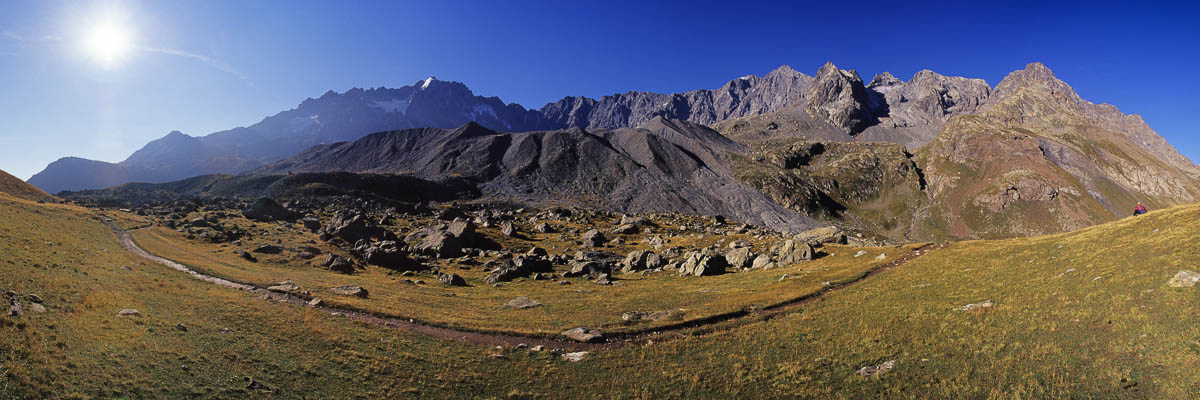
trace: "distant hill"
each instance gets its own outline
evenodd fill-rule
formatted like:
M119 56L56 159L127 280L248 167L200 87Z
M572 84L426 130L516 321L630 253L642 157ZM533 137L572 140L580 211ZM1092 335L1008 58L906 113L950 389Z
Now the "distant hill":
M3 171L0 171L0 193L5 193L20 198L30 200L44 200L53 197L40 189L21 180Z

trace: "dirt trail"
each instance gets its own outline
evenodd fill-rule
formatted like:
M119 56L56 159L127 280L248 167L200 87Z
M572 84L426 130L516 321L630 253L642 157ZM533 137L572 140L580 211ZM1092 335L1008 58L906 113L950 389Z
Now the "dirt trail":
M899 266L932 250L945 247L949 244L923 246L892 261L874 268L851 280L837 284L832 284L814 293L756 309L736 311L666 326L661 326L633 332L624 332L607 338L607 343L583 343L534 337L465 331L417 323L411 320L377 315L354 310L325 306L309 306L307 299L294 295L270 291L256 286L200 273L180 263L149 253L136 244L128 230L122 230L110 224L120 243L131 253L190 275L196 279L225 287L251 292L279 302L313 309L357 321L431 337L479 345L512 347L521 344L532 346L542 345L549 350L573 351L611 349L669 338L671 334L689 330L710 333L772 318L789 312L828 293L845 288L874 275Z

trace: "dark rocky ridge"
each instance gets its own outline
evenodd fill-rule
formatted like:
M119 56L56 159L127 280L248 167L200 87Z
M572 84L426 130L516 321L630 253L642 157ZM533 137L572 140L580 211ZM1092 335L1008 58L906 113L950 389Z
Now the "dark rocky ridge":
M540 205L584 205L622 212L673 212L704 215L723 215L733 219L779 230L799 231L813 226L815 222L801 214L778 205L766 196L732 177L730 154L746 152L743 147L702 125L657 117L636 128L588 131L580 128L511 134L496 132L474 123L452 130L426 128L373 134L356 141L314 147L291 158L254 170L252 174L283 174L305 172L338 171L383 173L407 173L420 178L436 181L452 177L460 177L478 184L483 196Z

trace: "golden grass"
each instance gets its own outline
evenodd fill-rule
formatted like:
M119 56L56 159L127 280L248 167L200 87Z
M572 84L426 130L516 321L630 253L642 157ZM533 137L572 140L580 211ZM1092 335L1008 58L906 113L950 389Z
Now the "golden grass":
M309 243L313 235L271 224L252 224L240 221L252 231L270 230L271 236L256 235L239 246L215 245L186 240L183 233L161 227L133 232L135 240L148 251L214 275L262 286L289 279L329 303L446 326L479 331L551 335L579 326L600 328L610 333L651 328L790 300L821 290L826 283L851 279L908 251L910 247L873 249L868 256L853 258L859 248L832 246L826 249L834 255L781 268L757 270L707 277L680 277L669 271L647 274L615 274L621 285L601 286L584 279L569 279L569 286L546 280L520 279L494 287L484 284L486 273L479 267L464 268L445 262L441 269L462 275L471 287L448 287L439 283L436 276L423 272L407 278L375 266L355 275L338 274L312 265L317 262L301 260L285 253L278 256L260 255L257 264L238 257L237 252L281 240L287 248L314 244L325 251L342 252L322 244ZM554 252L564 252L571 245L556 239L559 235L533 235L526 240L505 237L486 228L482 232L512 248L523 249L535 244ZM620 317L626 311L672 311L676 315L665 320L628 324ZM362 286L370 292L370 299L335 296L326 289L344 285ZM507 308L503 305L520 295L542 302L544 306L522 310ZM687 235L670 244L704 247L718 240L714 237L696 238ZM642 235L634 235L629 243L614 250L620 254L647 246L638 242ZM884 262L873 259L884 251L892 254ZM404 280L424 280L424 285L410 285ZM744 234L730 239L755 239ZM767 241L755 248L767 248Z

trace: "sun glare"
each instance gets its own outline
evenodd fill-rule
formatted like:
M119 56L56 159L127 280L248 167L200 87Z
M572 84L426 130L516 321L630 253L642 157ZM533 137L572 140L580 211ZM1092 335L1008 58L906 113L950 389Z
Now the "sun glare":
M112 24L101 24L93 28L88 34L86 41L86 48L89 53L99 61L108 66L112 66L122 60L124 56L128 54L133 47L131 35L128 30L123 27Z

